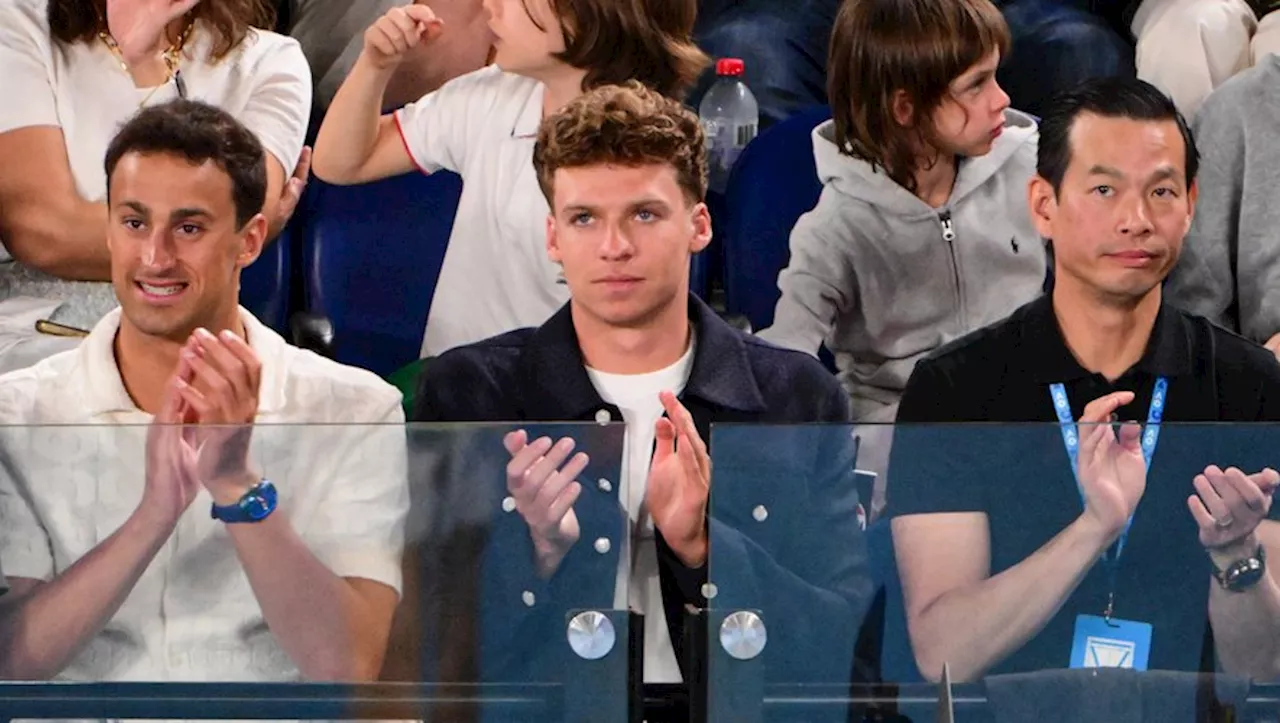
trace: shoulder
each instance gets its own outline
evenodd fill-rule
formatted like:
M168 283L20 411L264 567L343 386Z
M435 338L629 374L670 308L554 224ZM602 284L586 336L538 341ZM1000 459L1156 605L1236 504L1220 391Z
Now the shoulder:
M1196 115L1196 126L1205 121L1220 121L1244 115L1244 111L1256 107L1262 102L1270 102L1277 98L1276 86L1280 79L1280 58L1268 55L1252 67L1235 74L1210 94L1203 103Z
M540 88L540 82L526 77L505 72L492 65L459 76L449 81L428 97L448 98L467 97L478 103L495 107L519 109L523 108L531 95Z
M803 352L776 346L758 337L735 332L741 335L752 371L765 402L770 410L785 409L791 418L779 421L802 422L842 422L851 419L848 397L835 376L813 357Z
M284 392L289 417L304 423L336 423L355 424L403 421L403 414L400 408L402 397L397 389L369 371L335 362L310 351L285 344L286 349L281 356L285 365Z
M1034 301L1016 310L1006 318L946 343L926 355L917 365L917 370L922 366L935 370L952 373L962 373L979 368L985 368L994 360L1004 358L1020 344L1022 328L1033 304L1038 303Z
M263 71L305 73L309 79L310 73L306 58L298 41L292 37L261 29L251 29L235 52L237 61L245 66Z
M1184 327L1191 329L1196 341L1193 353L1199 355L1211 353L1220 376L1250 378L1262 381L1270 388L1280 391L1280 366L1274 354L1261 345L1239 334L1215 324L1207 318L1169 306L1165 307L1178 315Z
M9 424L21 424L74 423L80 420L76 410L85 355L80 347L50 356L32 366L0 375L0 419Z
M47 12L47 3L40 0L4 0L0 5L0 38L12 49L35 46L42 48L50 48L53 42Z
M519 392L519 368L528 340L536 330L528 328L509 332L472 344L455 348L428 360L418 393L418 403L413 415L414 421L477 421L492 420L496 416L510 416L499 411L511 407Z
M1005 319L974 331L939 347L918 361L907 381L896 418L900 422L930 422L971 421L985 405L984 401L997 392L992 386L1010 366L1010 357L1024 350L1022 329L1036 301L1017 309Z

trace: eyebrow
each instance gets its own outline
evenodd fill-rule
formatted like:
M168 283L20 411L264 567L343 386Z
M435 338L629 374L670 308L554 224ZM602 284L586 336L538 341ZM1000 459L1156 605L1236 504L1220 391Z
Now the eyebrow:
M1166 165L1158 168L1151 174L1147 181L1149 183L1167 180L1177 180L1180 176L1179 172L1171 166ZM1088 171L1088 175L1101 175L1118 179L1125 179L1125 174L1119 170L1112 167L1100 164L1095 164Z
M204 209L193 207L175 209L170 215L170 221L175 222L197 218L213 219L213 214ZM145 205L137 201L130 200L121 202L121 206L125 207L143 216L147 217L151 217L151 210Z
M659 198L653 197L646 197L628 203L626 207L629 213L645 208L656 207L666 210L671 206L665 201ZM595 214L601 210L600 207L584 203L570 203L562 208L561 213L568 214L581 213L583 212Z
M180 208L173 211L170 215L170 220L175 222L197 218L213 219L213 215L209 211L198 208Z
M965 88L972 88L977 87L983 84L996 74L991 70L983 70L975 75L969 82L965 84Z

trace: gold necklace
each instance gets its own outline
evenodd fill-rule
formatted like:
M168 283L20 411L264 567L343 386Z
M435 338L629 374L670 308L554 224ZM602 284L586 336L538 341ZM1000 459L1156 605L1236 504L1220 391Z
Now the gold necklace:
M162 57L167 69L167 75L165 81L155 87L151 91L139 104L139 108L144 107L159 90L173 80L180 67L182 52L194 27L194 21L190 21L185 27L176 42L172 44L163 52ZM112 35L106 30L100 30L98 36L116 58L124 72L132 78L132 74L120 48Z

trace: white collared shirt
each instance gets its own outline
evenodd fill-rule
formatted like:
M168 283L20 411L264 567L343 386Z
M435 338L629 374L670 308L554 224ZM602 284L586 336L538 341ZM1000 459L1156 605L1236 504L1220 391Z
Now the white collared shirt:
M367 371L346 367L291 345L241 309L248 340L262 364L260 402L251 451L251 459L279 489L279 510L314 554L338 576L370 579L400 590L404 524L408 503L404 419L399 392ZM145 443L151 416L137 409L123 386L112 350L121 315L118 309L102 320L78 349L50 357L35 366L0 377L0 426L0 438L0 563L8 577L51 581L118 529L139 504L144 489ZM285 681L299 679L298 670L270 633L224 524L210 518L211 497L202 490L111 621L63 671L59 679L105 681Z
M533 149L543 110L544 86L538 81L490 66L460 77L395 113L395 120L410 157L425 174L444 168L461 174L464 185L444 260L431 304L421 355L435 357L447 350L519 328L540 326L568 301L569 290L561 281L560 268L546 254L546 222L550 208L541 192L532 163Z

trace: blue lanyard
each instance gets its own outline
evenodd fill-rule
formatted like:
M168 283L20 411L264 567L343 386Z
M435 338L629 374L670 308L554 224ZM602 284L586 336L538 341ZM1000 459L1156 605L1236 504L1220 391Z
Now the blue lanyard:
M1062 436L1083 505L1086 501L1079 480L1078 462L1079 440L1077 428L1063 383L1050 384L1051 397L1058 417ZM1153 391L1146 424L1141 439L1141 447L1147 469L1150 469L1159 436L1159 428L1167 401L1168 383L1166 377L1157 377ZM1103 556L1103 561L1117 564L1124 548L1133 519L1132 514L1114 547Z

